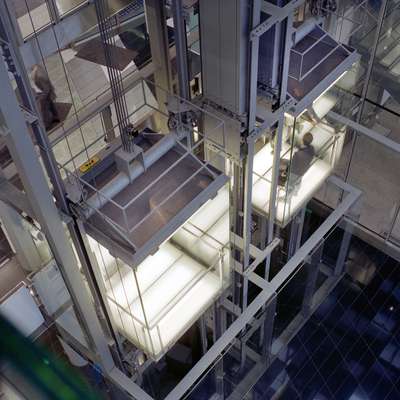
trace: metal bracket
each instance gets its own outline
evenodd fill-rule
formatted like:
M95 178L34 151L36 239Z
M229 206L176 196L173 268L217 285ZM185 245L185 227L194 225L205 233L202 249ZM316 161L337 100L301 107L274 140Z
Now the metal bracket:
M20 104L20 108L24 116L26 121L30 124L32 124L37 121L38 121L38 117L35 115L30 111L21 105Z
M4 177L0 176L0 199L15 209L23 211L31 217L35 217L34 213L29 200L26 194L17 188ZM4 175L1 173L0 175Z
M236 316L236 317L240 316L240 315L242 312L241 308L229 300L225 298L222 302L222 307L230 313Z
M251 41L257 39L270 29L276 24L282 21L286 18L297 8L303 4L306 0L297 0L291 2L284 7L278 7L264 0L261 7L262 11L270 15L271 17L256 27L251 31L250 38Z
M283 103L278 109L272 112L268 111L264 111L267 117L262 124L252 131L248 137L247 136L247 141L252 140L256 140L263 134L265 130L269 129L276 123L277 123L282 113L289 111L294 107L295 107L296 103L294 99L290 98Z
M231 233L231 241L239 250L243 251L243 238L232 232ZM262 254L262 250L259 249L255 246L251 244L250 244L249 248L250 254L253 258L257 258L261 256Z
M280 244L281 240L278 238L274 238L272 242L268 244L266 248L260 252L258 257L256 257L256 258L244 272L244 275L247 276L253 272L257 267L267 256L271 254L274 249Z

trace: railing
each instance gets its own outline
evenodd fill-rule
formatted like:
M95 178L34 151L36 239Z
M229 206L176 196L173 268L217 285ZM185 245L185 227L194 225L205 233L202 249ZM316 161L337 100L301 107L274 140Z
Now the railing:
M312 39L312 43L308 45L303 44L304 39L291 49L291 59L289 71L289 75L288 76L300 82L308 76L324 62L335 52L340 49L347 54L350 54L350 51L340 43L336 42L329 34L319 27L317 25L313 31L306 36L308 40Z
M216 246L213 248L219 252L211 263L207 267L206 265L186 282L183 288L176 293L150 320L147 309L148 305L146 295L163 276L167 276L177 263L181 263L183 257L192 256L183 250L181 255L175 260L171 264L161 275L151 282L143 287L143 283L139 275L136 270L131 270L130 267L122 266L118 260L114 260L118 270L111 275L107 272L108 268L105 264L104 258L102 269L106 271L107 279L105 282L107 289L106 297L110 303L110 307L114 309L114 317L125 332L130 332L136 339L136 344L140 347L145 342L149 348L156 357L168 350L163 342L159 324L170 311L178 304L181 299L191 291L193 287L209 274L214 274L219 276L220 288L218 294L225 288L228 283L224 274L226 258L229 251L226 246L224 247ZM117 282L122 287L124 295L123 299L116 297L115 290ZM198 241L203 241L205 246L212 246L208 241L204 241L204 237L202 231L199 235L195 235ZM158 343L154 343L154 329L158 334L159 339ZM187 329L186 325L179 328L183 332ZM100 245L93 244L98 247L101 252ZM162 297L162 292L158 294ZM193 318L197 317L197 313Z
M197 126L189 125L182 120L180 111L189 108L198 115L199 122L205 115L214 123L209 123L207 135L215 129L222 130L223 134L222 149L226 141L223 121L197 106L176 97L174 103L177 108L174 112L178 122L174 134L176 134L175 146L180 153L179 157L141 191L133 196L126 204L122 205L115 201L100 188L96 186L96 179L89 181L84 179L78 171L79 165L87 161L102 148L109 145L102 140L107 132L91 141L83 141L83 148L73 154L70 143L71 134L64 139L69 151L70 157L62 162L59 167L63 177L79 192L82 203L87 210L87 215L96 215L115 226L119 230L129 237L153 217L162 211L162 207L182 190L190 184L192 180L201 174L206 173L210 178L215 179L217 174L212 165L221 150L221 144L216 144L204 136ZM197 167L194 172L185 178L177 187L172 190L142 218L138 221L129 222L129 214L135 202L148 193L168 175L181 162L186 159L191 160ZM152 83L142 80L132 89L142 94L138 108L129 115L129 121L134 125L143 122L152 115L159 116L165 121L171 116L159 107L150 91ZM207 161L202 161L195 155L207 144L212 144L215 150ZM107 204L110 208L111 206L114 218L102 211L102 207ZM139 121L137 114L142 114L143 109L148 111ZM183 135L187 137L186 142L178 139ZM133 246L137 247L130 237L129 240ZM118 133L118 128L115 124L113 129ZM56 146L61 145L58 140Z

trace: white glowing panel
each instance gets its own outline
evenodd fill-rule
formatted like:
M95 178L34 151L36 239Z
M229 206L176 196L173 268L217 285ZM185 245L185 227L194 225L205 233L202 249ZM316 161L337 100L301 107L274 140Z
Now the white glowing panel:
M229 240L229 189L225 187L219 191L214 199L210 200L180 229L166 242L160 246L156 253L147 257L136 269L136 273L128 266L115 258L101 245L90 238L91 246L95 253L101 267L105 283L107 298L114 323L121 333L154 359L159 359L201 315L215 300L224 288L229 274L229 251L225 250L221 263L221 251Z
M214 265L219 256L222 249L229 241L229 192L227 186L220 190L215 198L207 202L195 215L191 217L187 223L172 236L171 240L185 250L189 254L195 256L208 265Z
M229 191L227 186L219 191L214 199L210 200L162 245L154 255L149 256L137 267L136 276L131 268L118 261L118 267L115 267L116 261L106 250L96 243L94 247L98 258L104 261L103 271L109 303L114 322L121 333L152 357L157 360L172 346L189 327L210 306L223 290L226 276L229 272L229 250L226 246L229 242ZM282 192L278 199L277 218L280 222L292 215L311 197L331 172L330 152L326 158L315 160L303 177L298 191L288 202ZM266 144L255 156L253 180L253 206L263 213L268 212L268 204L273 156L270 145ZM322 122L313 128L311 124L304 124L298 139L307 131L311 131L314 137L313 145L317 153L326 148L333 142L334 129ZM290 158L289 145L285 142L282 147L281 157ZM322 112L326 111L333 103L326 103ZM213 267L207 270L206 266Z
M284 223L302 207L315 193L331 173L333 169L333 165L325 159L321 159L315 160L303 177L296 193L287 198L285 192L282 188L278 190L277 211L276 219L281 223ZM273 155L269 142L254 156L254 170L257 174L253 174L253 188L252 201L253 205L259 212L268 213L269 207L269 198L271 186L271 180L273 159ZM310 130L314 138L312 144L317 154L326 149L328 153L332 151L330 147L333 142L333 137L336 131L332 127L324 123L319 123ZM281 158L290 159L290 147L286 142L282 144ZM301 131L300 134L305 134Z
M147 267L143 268L143 263L139 266L141 277L148 283L154 279L151 285L144 291L140 285L140 279L138 279L141 294L128 303L121 296L121 287L125 286L125 293L137 293L131 276L127 275L107 292L110 306L114 321L121 333L155 359L159 359L200 316L212 303L219 294L221 289L221 283L219 277L212 272L207 272L203 266L168 243L162 249L162 254L173 259L177 253L181 253L171 267L167 268L162 264L158 263L151 265L159 257L149 257L145 262ZM115 292L120 293L118 299L119 307L112 300ZM141 301L145 312L142 311ZM165 272L160 274L159 269Z
M276 218L281 223L288 220L293 215L303 206L305 202L309 200L319 188L332 171L332 167L329 163L322 160L317 160L310 167L303 177L299 186L297 193L291 196L290 199L286 199L285 192L284 190L278 190L277 213ZM260 178L253 187L253 206L263 213L267 213L269 204L270 182Z
M329 111L331 111L337 102L337 97L330 93L326 93L326 94L320 97L316 100L314 102L312 106L313 111L314 111L317 116L317 117L321 119L325 117Z
M45 321L34 299L26 287L22 286L3 301L0 305L0 314L10 321L16 328L20 330L22 334L28 337L36 331Z

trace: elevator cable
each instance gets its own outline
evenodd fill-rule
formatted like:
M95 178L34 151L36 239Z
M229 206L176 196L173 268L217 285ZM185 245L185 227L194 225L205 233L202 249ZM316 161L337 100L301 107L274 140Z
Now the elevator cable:
M111 19L107 0L97 0L94 2L98 21L99 31L103 47L113 100L115 108L123 149L128 152L132 150L131 142L129 117L122 79L122 73L118 69L113 67L112 58L113 58L112 49L116 47L113 31L114 24L117 27L117 17L112 17ZM115 20L115 24L111 23Z

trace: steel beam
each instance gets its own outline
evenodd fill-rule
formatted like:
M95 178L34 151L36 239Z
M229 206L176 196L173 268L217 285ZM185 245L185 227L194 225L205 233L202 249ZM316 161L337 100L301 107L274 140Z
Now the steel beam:
M349 250L351 240L353 236L353 225L350 224L345 222L344 232L340 247L339 253L336 261L334 273L337 276L341 275L345 270L345 264Z
M292 1L284 7L280 8L264 0L262 6L262 11L272 16L260 24L251 31L251 40L254 40L262 35L276 24L283 21L286 18L293 14L294 10L303 4L307 0L296 0Z
M308 254L310 254L320 241L340 220L354 205L360 197L362 193L361 191L347 184L335 177L330 177L329 181L347 192L347 194L341 202L322 224L287 263L273 279L271 283L274 290L277 290L285 283Z
M263 290L246 309L239 318L235 320L225 332L214 344L209 350L192 369L168 395L164 400L176 400L181 398L197 380L222 353L225 349L235 338L247 323L249 323L259 309L274 296L274 292L267 290Z
M0 171L0 200L6 203L10 206L14 208L24 212L28 215L34 218L34 213L31 206L30 202L25 193L18 189L11 183L5 178L1 177L2 173Z
M308 269L307 274L307 278L304 296L303 295L303 300L301 312L302 312L303 316L308 317L311 313L312 306L313 302L313 297L315 292L322 256L324 245L324 241L318 246L309 257L309 261L305 263L306 268Z
M92 30L91 39L100 35L96 27L97 21L94 6L94 1L82 3L79 8L68 14L63 16L58 23L51 23L39 29L33 34L26 38L24 42L20 45L20 50L27 69L34 64L42 62L42 57L47 57L53 54L59 50L66 47L86 33ZM143 12L123 22L116 28L129 23L130 28L139 26L145 22L145 17ZM119 12L130 3L124 2Z
M169 50L165 10L165 0L145 0L145 6L146 20L148 32L150 40L150 44L152 59L154 70L155 94L160 108L163 113L167 114L166 106L168 99L167 95L169 90L172 94L172 82L171 67L168 48ZM163 120L165 118L155 115L156 129L166 131L167 127Z
M268 223L267 240L269 243L274 239L274 231L276 212L276 201L279 173L280 158L283 138L284 117L284 113L282 112L279 117L277 131L275 137L271 185L269 197ZM287 93L287 88L289 68L289 62L288 62L290 53L293 28L293 11L287 15L285 34L285 43L282 50L282 57L284 61L281 78L280 95L280 105L286 101ZM269 279L270 263L270 257L266 259L264 277L267 281Z
M26 192L36 216L43 230L62 274L67 287L73 299L80 321L84 327L97 358L104 371L108 371L114 368L114 362L105 337L79 270L72 247L48 186L42 167L36 154L32 140L12 87L4 61L0 61L0 80L2 91L0 102L1 125L7 127L5 139L24 186Z
M265 260L280 243L280 238L276 238L272 240L272 242L267 245L264 250L260 251L255 259L250 265L244 272L244 275L248 276L251 273L256 269L259 264Z
M126 393L130 395L134 400L155 400L151 396L142 389L130 378L124 374L123 374L119 369L115 368L109 371L108 375L113 382L121 389Z
M33 271L39 269L42 265L42 260L31 235L26 226L23 222L23 218L14 208L2 201L0 201L0 216L1 224L5 230L6 240L8 240L12 249L15 253L16 258L25 271Z
M188 68L187 41L186 24L183 13L183 7L182 0L172 0L172 9L174 25L174 33L176 52L176 59L177 71L179 86L179 96L190 101L189 75Z
M336 112L330 111L327 115L336 121L345 125L349 127L355 131L384 146L389 149L394 151L400 153L400 143L396 142L381 134L377 133L377 132L362 125L361 124L341 115L337 114Z

